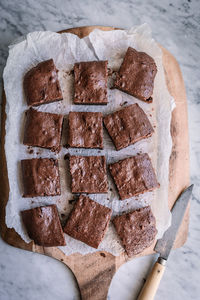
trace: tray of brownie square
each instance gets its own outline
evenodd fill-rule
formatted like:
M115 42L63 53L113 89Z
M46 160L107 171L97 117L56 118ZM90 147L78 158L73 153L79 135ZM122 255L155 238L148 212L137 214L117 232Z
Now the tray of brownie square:
M137 256L137 253L132 253L132 249L126 249L132 254L130 258L124 253L117 257L105 252L97 252L85 255L78 254L74 254L67 256L60 250L56 247L45 247L43 241L39 241L43 246L39 246L32 242L28 244L24 242L14 230L6 228L5 219L5 209L8 197L9 189L4 149L5 131L5 122L6 118L5 109L6 98L3 92L1 144L1 170L0 187L1 191L0 214L0 225L1 235L5 242L13 246L23 249L47 255L59 260L68 266L74 274L78 282L82 299L106 299L109 286L113 276L117 270L124 262ZM189 153L188 132L187 109L187 102L183 80L179 66L176 60L166 49L161 46L163 54L163 62L168 90L174 98L176 103L176 107L172 114L171 129L173 144L172 154L170 159L169 188L169 207L171 208L177 197L180 193L189 183ZM179 247L183 245L187 238L189 215L189 206L176 238L175 247ZM114 30L116 28L97 26L82 27L69 29L62 31L76 34L81 38L87 35L96 28L104 30ZM42 207L38 210L28 211L28 213L36 224L39 220L38 214L42 214L46 218L47 212ZM48 84L53 85L54 98L58 100L61 98L59 86L57 80L52 80L51 75ZM128 225L132 217L128 215L125 222L119 218L114 221L118 233L121 234L120 223L124 226ZM133 87L129 86L119 78L118 87L116 88L127 90L128 93L137 94ZM41 141L34 141L42 146L42 142L47 147L53 151L58 149L60 141L58 140L53 144L46 144L45 140ZM45 91L36 97L38 102L33 105L37 105L42 102L49 101L52 95L45 95ZM154 227L154 219L148 211L137 211L137 218L142 218L143 215L147 215L150 220L150 225ZM97 128L100 141L93 140L94 146L101 149L101 128ZM139 256L147 255L153 253L154 244L138 255ZM60 239L57 243L62 243L63 241L59 223L56 222L52 224L58 229ZM152 128L147 128L148 132L141 132L141 137L149 136L152 132ZM55 221L56 219L57 211L52 207L48 207ZM145 101L151 101L146 94L136 95ZM101 98L102 105L106 103L107 99L106 93L102 93ZM37 76L37 72L45 72L41 64L38 69L34 70L34 76ZM102 73L102 76L106 76L105 65L98 66ZM125 247L126 247L127 232L121 237ZM130 53L126 60L128 61L138 53ZM121 70L122 74L127 70L126 61ZM95 206L94 212L98 213L103 208ZM70 232L70 223L67 223L65 230ZM101 238L98 234L96 237L96 246ZM101 224L106 229L107 223L105 219ZM79 95L79 91L77 91L77 101L82 101ZM80 199L78 204L81 205L80 201L86 201L86 208L88 199ZM84 146L90 148L91 145L86 141ZM110 219L110 212L106 211L106 217ZM49 60L49 64L52 70L55 68ZM73 213L76 215L78 208L75 207ZM77 117L81 118L81 116L72 116L72 120ZM57 124L55 129L59 131L59 125ZM71 235L78 234L72 230ZM154 67L151 71L154 77ZM52 121L54 120L54 116L50 116ZM102 116L93 116L94 119ZM32 234L32 229L31 225L29 229ZM124 143L126 143L126 137L124 137ZM56 193L56 185L53 193ZM134 135L131 142L134 142ZM112 122L112 117L108 121ZM90 98L86 99L89 103ZM80 69L85 68L82 65ZM34 167L31 161L31 167ZM28 100L32 103L32 99ZM51 135L51 131L47 134ZM73 136L71 141L73 144ZM115 145L117 147L117 139ZM77 76L80 76L78 71ZM27 94L31 91L26 91ZM154 182L155 186L158 183ZM155 233L151 238L154 238ZM146 232L148 236L148 229ZM110 134L112 138L112 132ZM56 74L56 69L54 75Z

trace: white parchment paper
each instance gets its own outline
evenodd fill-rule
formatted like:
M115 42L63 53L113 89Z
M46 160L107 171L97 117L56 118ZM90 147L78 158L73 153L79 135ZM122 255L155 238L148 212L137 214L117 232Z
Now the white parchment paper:
M3 74L6 97L6 111L7 115L5 145L10 191L6 211L6 223L9 228L14 228L26 242L30 240L22 223L20 215L21 210L54 203L57 205L63 225L73 206L69 201L73 199L70 188L70 180L68 162L63 158L66 153L81 155L106 155L108 163L139 153L147 152L150 156L157 175L160 186L158 190L122 201L120 200L112 180L108 174L109 186L109 191L107 195L89 195L92 199L111 208L114 215L150 204L156 218L158 233L157 238L161 237L170 224L171 216L168 207L168 186L169 160L172 144L170 133L171 112L173 108L173 101L167 90L162 63L162 53L156 42L151 38L151 31L147 24L125 31L121 30L106 32L99 30L94 30L88 37L81 39L72 34L67 33L59 34L47 31L29 33L22 41L10 46L8 60ZM104 132L104 150L70 149L63 148L59 154L55 154L46 149L35 148L29 149L22 144L24 123L24 112L28 109L23 92L23 78L25 73L39 62L52 58L59 70L59 75L64 101L43 105L35 108L40 111L59 113L65 115L65 119L70 111L100 111L106 114L117 110L133 103L138 103L147 114L154 128L155 132L151 138L139 142L119 151L115 151L114 146L106 132ZM152 104L145 103L118 90L108 89L109 103L105 106L73 105L73 76L69 73L76 61L108 60L110 69L115 71L119 69L128 46L132 46L137 50L146 52L155 59L158 71L156 77ZM20 159L35 157L50 157L59 158L62 196L48 197L22 198L22 192ZM123 249L112 224L110 224L108 231L98 250L104 250L116 255L120 254ZM65 234L67 246L59 248L68 255L77 252L84 254L97 251L83 243L72 238ZM63 132L63 144L65 144L67 136L66 129L67 119L65 120ZM112 85L113 78L109 77L109 86Z

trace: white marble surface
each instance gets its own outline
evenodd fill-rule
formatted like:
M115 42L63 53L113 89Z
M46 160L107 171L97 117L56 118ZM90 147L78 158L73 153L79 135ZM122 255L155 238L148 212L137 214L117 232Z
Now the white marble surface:
M59 30L71 27L87 25L109 25L119 27L129 27L146 22L152 27L154 37L163 45L174 54L181 66L186 86L188 99L189 121L191 161L191 182L195 184L191 205L190 231L187 243L182 248L175 251L171 254L164 276L156 296L156 300L184 300L200 298L200 287L198 283L200 272L200 257L199 253L200 243L199 233L200 225L200 170L200 136L199 132L200 120L200 88L199 71L200 65L199 61L200 45L199 37L200 27L200 2L192 0L161 1L157 0L145 1L127 0L123 1L113 0L108 1L90 0L81 1L75 0L68 1L60 0L43 1L23 0L14 1L10 0L0 0L0 70L1 74L6 61L8 44L15 38L34 30ZM75 279L71 273L62 263L44 256L27 252L7 246L0 238L0 300L30 300L43 299L54 300L79 299L79 294ZM108 299L125 300L134 299L140 288L146 275L156 256L150 256L132 260L120 268L114 277L111 284Z

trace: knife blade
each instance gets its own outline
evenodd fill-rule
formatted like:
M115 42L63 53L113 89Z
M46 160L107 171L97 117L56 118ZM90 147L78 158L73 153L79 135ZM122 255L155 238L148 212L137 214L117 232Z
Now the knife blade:
M155 252L159 253L159 257L152 270L142 290L137 299L140 300L153 300L159 285L161 279L164 273L166 262L175 241L178 230L182 221L188 204L193 190L193 185L191 185L181 193L181 194L177 199L171 211L172 215L172 220L171 225L164 234L162 238L158 240L154 248Z
M160 258L167 260L176 238L176 235L181 223L186 209L193 190L193 185L191 185L181 193L181 194L176 201L173 207L171 212L172 214L172 220L171 225L168 229L164 234L162 238L158 240L153 250L160 254Z

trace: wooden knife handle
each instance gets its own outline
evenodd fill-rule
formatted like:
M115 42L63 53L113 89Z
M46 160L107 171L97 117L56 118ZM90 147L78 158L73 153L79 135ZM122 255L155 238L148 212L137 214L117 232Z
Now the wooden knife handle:
M166 260L162 259L159 258L157 262L155 263L153 268L146 281L141 291L137 300L153 300L157 291L159 284L164 273L165 268Z

